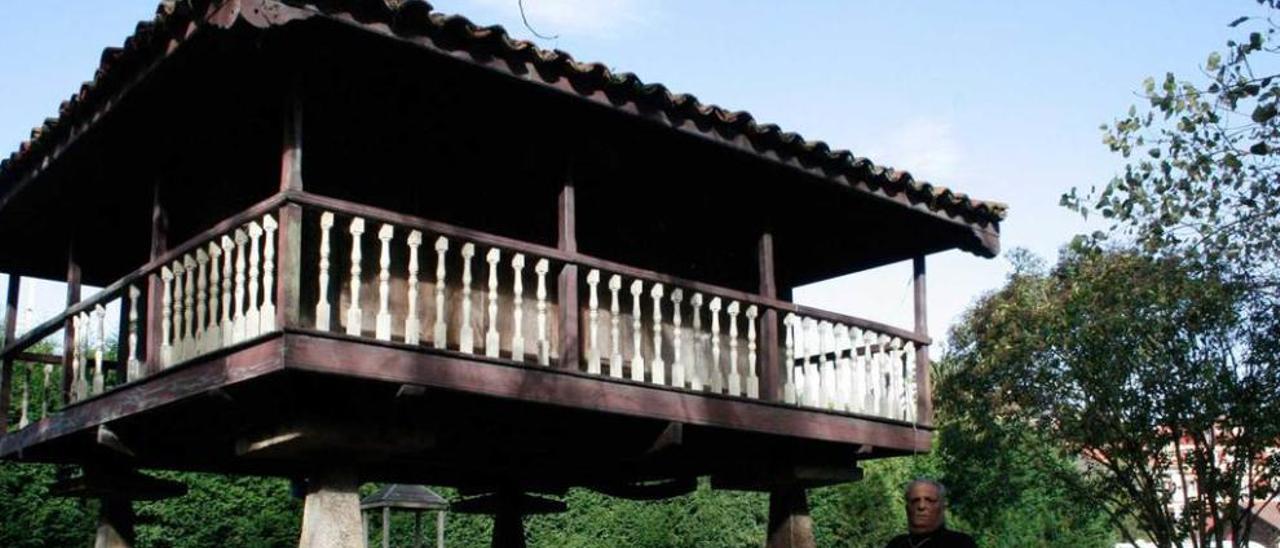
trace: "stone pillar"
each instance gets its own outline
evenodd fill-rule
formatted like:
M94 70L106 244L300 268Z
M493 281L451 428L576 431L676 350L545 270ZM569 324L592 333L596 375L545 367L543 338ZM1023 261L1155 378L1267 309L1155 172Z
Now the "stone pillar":
M503 504L494 517L494 524L492 542L491 547L496 548L526 548L523 526L522 514L516 504Z
M332 472L312 477L308 483L304 506L299 548L361 548L365 544L358 491L359 483L354 474L343 472Z
M131 502L126 499L108 497L100 499L99 519L94 544L94 548L130 548L133 544L135 539L134 530L134 515Z
M770 491L768 528L766 548L816 548L812 520L809 511L805 490L801 487L793 485L777 486Z

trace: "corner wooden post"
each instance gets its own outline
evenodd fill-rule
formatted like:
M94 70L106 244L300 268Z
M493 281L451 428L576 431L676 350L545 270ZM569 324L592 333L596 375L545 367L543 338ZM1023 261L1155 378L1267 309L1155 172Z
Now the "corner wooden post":
M916 349L917 406L917 422L926 425L933 425L932 392L928 346L921 343ZM926 291L926 268L924 255L913 258L913 269L915 332L923 337L928 335Z
M75 336L73 325L74 317L67 317L64 327L63 356L63 372L61 392L63 406L71 403L71 392L74 380L73 371ZM68 259L66 289L66 303L67 309L81 301L81 269L76 256L74 235L68 246Z
M163 314L163 283L160 279L158 273L150 273L147 278L145 321L142 330L144 334L144 376L159 372L162 368L161 359L162 334L159 328ZM168 215L161 199L160 185L158 181L153 188L152 222L150 260L154 261L158 259L167 251Z
M277 292L275 301L277 306L276 324L278 328L293 327L300 325L302 303L300 299L301 276L302 208L295 204L285 204L279 212L279 229L277 235ZM298 94L301 87L295 83L288 94L284 108L280 184L280 192L299 192L304 189L302 175L303 135L302 131L303 117L302 100Z
M564 264L560 272L557 296L559 309L559 325L560 331L559 368L578 370L580 361L580 344L578 266L573 264ZM558 199L558 246L560 250L577 254L576 230L575 193L571 178L565 182Z
M777 311L771 308L765 308L761 317L761 338L760 399L767 401L782 401L782 395L780 378L781 374L779 359L779 335ZM773 235L769 232L763 232L758 243L759 294L770 299L777 297L777 289L774 259Z
M4 331L4 344L7 345L13 341L16 335L19 292L21 277L10 273L8 283ZM5 358L0 369L0 435L8 431L8 413L12 396L14 363L13 358Z

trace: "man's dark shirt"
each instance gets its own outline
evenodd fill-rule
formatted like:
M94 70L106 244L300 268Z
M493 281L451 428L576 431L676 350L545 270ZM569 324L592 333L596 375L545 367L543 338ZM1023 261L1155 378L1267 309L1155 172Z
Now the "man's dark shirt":
M887 544L885 548L976 548L976 542L968 535L942 527L929 533L921 534L906 534L895 537Z

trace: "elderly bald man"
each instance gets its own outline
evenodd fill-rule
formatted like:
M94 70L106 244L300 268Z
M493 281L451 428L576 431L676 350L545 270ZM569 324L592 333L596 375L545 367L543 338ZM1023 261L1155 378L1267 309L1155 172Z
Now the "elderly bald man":
M960 532L948 530L945 526L946 490L942 484L934 480L921 478L909 483L905 491L905 497L908 526L908 533L894 537L885 548L976 548L976 542L968 535Z

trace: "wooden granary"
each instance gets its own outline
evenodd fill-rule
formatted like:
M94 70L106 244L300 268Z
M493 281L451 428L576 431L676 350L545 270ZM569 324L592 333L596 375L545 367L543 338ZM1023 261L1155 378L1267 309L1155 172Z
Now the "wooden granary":
M504 30L433 12L427 3L369 0L183 0L165 4L118 49L106 50L98 73L0 167L0 271L11 274L0 400L0 458L83 465L85 482L119 487L84 491L116 502L102 525L128 543L128 499L146 486L135 470L156 468L297 478L307 491L302 544L337 547L361 529L355 486L366 481L449 485L506 518L503 545L523 545L518 516L573 486L636 499L685 494L704 476L717 488L770 491L770 547L806 543L804 488L858 479L858 461L928 450L932 433L924 295L924 256L957 247L989 258L997 253L1002 206L972 199L657 85L508 37ZM915 263L917 324L899 328L792 303L789 288L907 259ZM66 282L66 310L20 334L15 330L21 276Z

